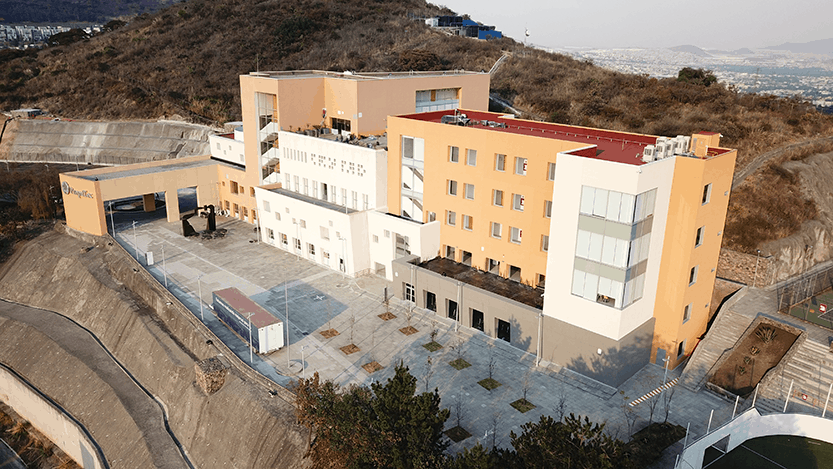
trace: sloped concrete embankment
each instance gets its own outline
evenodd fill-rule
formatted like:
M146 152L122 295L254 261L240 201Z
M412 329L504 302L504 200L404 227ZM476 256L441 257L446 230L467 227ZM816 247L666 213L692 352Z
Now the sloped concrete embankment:
M0 273L0 297L64 314L90 330L150 393L163 403L168 413L171 428L197 467L303 467L308 465L302 460L308 437L302 427L296 426L291 394L247 368L206 328L169 293L163 289L117 245L108 243L105 238L78 239L56 232L49 232L28 243L16 253ZM195 384L195 364L204 359L223 354L232 366L222 388L208 397Z
M106 122L15 120L9 122L0 143L0 159L11 161L80 164L115 165L145 162L209 154L208 135L214 131L210 127L193 124L170 122Z

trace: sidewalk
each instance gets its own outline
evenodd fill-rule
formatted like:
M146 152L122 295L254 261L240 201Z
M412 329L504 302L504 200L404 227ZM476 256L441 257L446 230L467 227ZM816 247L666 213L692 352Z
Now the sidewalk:
M509 447L511 431L521 433L520 426L544 415L579 414L606 425L609 432L626 441L628 429L623 408L633 400L662 385L664 369L650 364L615 391L599 392L572 378L573 373L547 361L535 368L534 356L462 325L455 333L455 322L415 307L409 324L419 331L408 336L398 330L408 326L409 303L391 298L388 309L396 318L385 321L378 316L387 311L382 298L388 282L378 277L345 278L338 272L318 265L276 247L256 242L252 226L236 220L218 219L218 226L229 230L224 238L207 240L179 236L178 226L159 219L136 222L136 240L143 265L146 252L151 251L156 262L148 270L172 291L198 318L201 314L198 299L201 290L204 322L243 360L249 362L248 346L218 320L209 307L212 291L235 286L284 321L288 306L290 346L263 356L254 355L254 368L285 387L304 374L309 378L314 372L343 386L366 385L391 378L396 365L403 362L417 379L418 391L439 389L443 406L452 410L447 429L456 426L456 401L462 402L461 425L473 435L450 447L454 453L479 441L486 446L492 443L491 433L496 427L495 445ZM706 393L676 388L668 421L684 426L691 424L692 439L705 433L710 413L715 408L714 426L730 418L732 404ZM117 239L129 252L134 253L132 225L133 214L115 214ZM502 384L490 392L477 383L487 377L490 348L495 358L493 378ZM638 418L634 430L646 426L650 409L645 403L633 408ZM524 395L537 407L523 414L509 405ZM437 328L436 341L444 347L432 353L421 345L431 342L430 332ZM473 366L458 370L447 364L460 356ZM385 368L370 374L361 366L375 360ZM352 342L361 350L348 355L339 350ZM661 402L654 411L654 421L665 420ZM327 339L320 332L333 328L340 333ZM667 381L679 376L681 370L668 370Z

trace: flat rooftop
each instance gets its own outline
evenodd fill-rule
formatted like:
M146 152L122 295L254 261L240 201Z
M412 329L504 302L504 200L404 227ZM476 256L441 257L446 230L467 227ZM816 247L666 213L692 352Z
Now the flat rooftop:
M470 121L467 127L481 129L487 131L526 135L563 141L568 141L595 146L595 150L575 150L570 153L586 157L634 165L646 164L641 159L645 146L656 144L658 136L653 136L558 124L525 120L509 117L504 114L458 109L459 114L465 114ZM397 117L428 122L441 123L442 117L455 115L455 110L444 110L399 116ZM497 124L489 126L488 121Z
M331 132L326 134L315 129L309 129L296 132L288 132L331 141L354 145L374 149L380 149L377 147L387 147L387 138L386 134L365 136L361 138L354 137L350 139Z
M255 327L260 328L274 324L279 324L283 322L274 316L252 300L235 287L230 287L225 289L214 291L213 294L223 300L243 317L248 318L251 313L251 322Z
M277 79L320 78L325 77L360 81L428 77L457 76L464 75L478 75L487 73L461 70L431 71L407 72L338 72L315 70L298 70L294 71L278 71L250 72L249 76Z
M342 213L352 214L358 212L358 210L353 209L326 201L294 192L283 188L274 188L270 189L265 189L271 192L289 197L298 200L317 206Z
M500 276L487 272L441 257L438 257L418 264L418 266L447 277L452 278L495 294L535 308L541 310L543 309L543 291Z
M135 167L137 165L128 165L112 168L106 168L107 172L103 172L98 169L69 173L73 176L87 180L94 181L103 181L135 176L139 176L176 171L189 170L201 167L215 165L221 165L233 169L239 169L239 167L213 159L202 159L195 161L186 161L166 160L160 161L158 165Z

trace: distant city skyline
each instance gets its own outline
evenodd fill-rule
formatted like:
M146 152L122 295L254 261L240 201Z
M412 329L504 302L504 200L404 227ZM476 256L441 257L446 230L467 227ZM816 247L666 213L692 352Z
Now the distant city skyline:
M606 0L580 2L576 0L511 2L492 0L446 0L439 3L461 14L469 14L474 20L491 25L517 41L523 42L525 29L529 30L529 43L552 48L575 47L618 48L631 47L654 48L691 44L702 48L729 50L743 48L760 48L779 45L786 42L807 42L833 37L829 19L833 16L833 2L814 0L800 0L787 3L773 0L727 2L715 0L705 0L695 3L673 0L664 2L640 0L625 2Z

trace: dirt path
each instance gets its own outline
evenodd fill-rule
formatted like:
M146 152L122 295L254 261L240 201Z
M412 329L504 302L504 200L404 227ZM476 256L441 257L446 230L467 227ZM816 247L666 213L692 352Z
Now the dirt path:
M732 191L740 186L747 177L754 173L769 161L781 155L787 151L816 143L826 141L833 141L833 136L808 140L792 144L769 151L758 156L749 164L735 175L732 184Z

